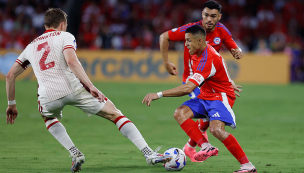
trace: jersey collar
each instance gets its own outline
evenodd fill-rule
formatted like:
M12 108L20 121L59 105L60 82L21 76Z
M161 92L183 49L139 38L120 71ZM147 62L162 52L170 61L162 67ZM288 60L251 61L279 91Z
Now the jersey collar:
M49 29L47 30L43 33L53 32L54 31L58 31L54 29Z

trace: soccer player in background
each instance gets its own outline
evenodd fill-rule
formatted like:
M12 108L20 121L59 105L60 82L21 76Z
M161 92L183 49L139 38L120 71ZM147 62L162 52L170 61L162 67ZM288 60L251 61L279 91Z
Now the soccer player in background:
M255 167L249 160L238 142L234 136L226 131L225 130L225 125L232 127L234 129L236 126L234 113L232 108L236 98L232 84L230 79L225 61L222 57L211 45L207 44L205 39L206 33L203 27L199 25L194 25L186 29L185 34L186 46L191 56L192 64L193 74L186 83L175 88L157 93L149 93L144 97L143 102L150 107L151 101L156 100L162 97L180 97L190 93L198 87L200 87L200 94L196 97L185 102L175 110L174 117L181 127L191 139L193 139L201 148L199 152L194 155L194 159L198 161L204 161L212 156L217 155L218 150L210 144L197 125L192 119L195 118L201 118L207 116L210 120L209 129L212 135L219 139L239 162L241 164L241 168L234 173L245 172L257 172Z
M115 123L121 133L135 144L138 149L142 152L145 157L148 164L153 165L160 162L164 163L170 160L171 158L158 153L150 148L134 124L118 110L112 102L101 92L94 86L86 74L76 55L76 42L74 36L66 31L67 25L67 14L60 9L51 9L47 10L44 17L45 23L45 33L33 40L20 55L6 76L6 86L8 103L8 107L6 111L7 117L7 124L13 124L18 113L15 100L15 78L19 75L31 64L38 83L38 108L41 115L45 122L47 130L59 141L62 146L68 150L72 158L72 164L71 171L74 172L81 170L81 166L85 161L84 154L77 148L68 135L64 126L60 123L58 119L62 118L62 110L65 105L72 105L79 108L89 116L96 115L107 119Z
M202 14L202 20L197 22L184 25L178 28L175 28L169 31L162 33L160 37L160 49L162 54L163 62L165 66L167 71L172 75L177 75L178 73L176 68L174 64L169 61L168 55L169 41L185 41L185 33L186 29L194 25L198 25L204 27L207 33L206 38L206 42L214 48L218 53L223 43L231 53L235 59L242 59L242 52L233 39L231 34L227 28L222 24L218 22L221 18L221 10L222 6L216 1L210 0L204 4ZM193 74L194 69L190 69L192 64L188 48L184 45L184 64L183 83L186 83ZM195 141L190 138L186 144L183 149L186 155L190 158L192 162L198 162L194 159L194 155L196 152L195 148L197 144ZM209 125L209 120L205 117L200 120L199 125L201 131L204 136L208 139L206 131ZM200 92L199 87L196 87L189 95L192 99L196 97ZM235 91L241 92L240 86L236 85L231 81ZM238 96L241 96L236 92L234 93Z

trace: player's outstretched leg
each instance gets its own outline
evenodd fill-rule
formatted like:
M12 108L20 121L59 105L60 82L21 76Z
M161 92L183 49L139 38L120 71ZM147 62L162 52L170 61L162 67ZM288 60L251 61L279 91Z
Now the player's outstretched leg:
M150 148L141 134L134 124L116 108L114 104L109 100L108 100L102 109L97 115L98 115L107 119L115 123L115 124L121 133L135 144L138 149L142 152L145 157L148 164L150 165L154 165L158 163L165 163L171 160L171 157L169 156L158 153L159 147L154 151Z
M235 171L235 173L246 172L251 172L256 173L257 171L254 165L250 162L249 161L245 153L240 145L236 139L233 135L225 131L225 123L219 120L214 120L210 122L210 126L209 128L211 133L222 142L234 157L238 160L241 165L241 167L239 170Z
M85 158L83 154L77 149L67 133L65 128L60 122L57 118L51 118L43 117L44 119L47 130L58 140L60 144L68 150L71 155L70 157L72 157L72 165L71 170L73 173L78 171L81 170L81 165L85 162Z
M180 124L181 128L185 131L187 135L197 143L199 147L211 146L211 145L208 141L202 134L198 126L192 119L193 117L194 119L194 114L188 105L182 105L176 109L174 115L174 117L179 124ZM198 161L203 161L210 157L211 156L216 156L218 152L218 149L212 146L214 149L205 151L208 152L203 154L207 155L202 158L201 157L195 158L195 156L199 153L197 153L194 155L194 159Z
M189 139L188 141L183 148L183 150L188 157L190 158L192 162L201 162L203 161L199 161L195 160L194 156L196 153L196 148L195 150L197 143L195 141L190 138ZM201 121L197 120L196 122L198 125L198 126L201 131L203 136L206 138L207 142L209 142L208 139L207 133L206 131L209 126L209 120L203 119L199 120Z

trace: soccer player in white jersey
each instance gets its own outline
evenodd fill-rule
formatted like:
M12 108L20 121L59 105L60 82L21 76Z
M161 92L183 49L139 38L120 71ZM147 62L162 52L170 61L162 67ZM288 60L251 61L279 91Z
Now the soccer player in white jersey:
M65 105L72 105L77 107L84 111L88 116L95 115L105 118L115 123L117 127L123 135L133 142L136 146L144 155L148 164L153 165L160 162L165 163L172 158L158 153L150 148L134 124L118 110L112 102L101 92L94 86L86 74L76 55L76 42L74 36L66 31L67 25L67 14L58 8L56 9L52 8L47 10L44 17L45 23L45 33L33 40L20 55L10 70L6 77L6 86L8 103L8 107L6 111L7 117L7 124L13 124L18 113L16 106L15 95L15 78L19 75L30 65L31 65L38 82L38 97L39 111L45 123L47 129L60 143L64 147L68 150L72 158L72 164L71 171L74 172L81 170L81 166L85 161L84 155L74 144L67 133L65 127L60 123L58 119L62 118L62 110Z

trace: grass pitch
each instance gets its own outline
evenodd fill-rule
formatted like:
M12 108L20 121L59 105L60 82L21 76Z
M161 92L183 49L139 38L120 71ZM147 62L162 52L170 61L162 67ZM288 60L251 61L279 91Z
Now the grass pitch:
M237 128L233 131L230 127L225 128L236 137L250 160L260 173L304 173L304 114L304 85L271 86L249 85L243 85L243 92L236 102L233 108L236 115ZM0 173L48 173L69 172L71 161L69 154L46 129L44 122L37 111L37 82L18 81L16 85L16 101L19 114L14 125L7 125L5 111L7 103L5 89L5 81L0 81L0 103L1 107L0 118ZM162 165L148 166L140 151L126 138L121 134L113 123L96 116L88 118L83 112L76 108L68 106L63 110L63 117L60 121L66 128L71 138L76 145L86 156L86 161L81 172L136 172L140 173L147 172L167 172ZM182 148L188 138L186 134L179 126L173 117L174 110L181 104L188 99L188 96L177 98L165 98L152 102L151 107L144 106L141 102L144 96L150 92L156 92L172 88L179 84L136 84L114 83L94 83L136 126L152 149L160 145L164 146L159 152L163 152L168 148L175 147ZM219 156L210 158L202 163L192 163L189 158L185 167L181 172L200 172L204 173L229 172L239 169L239 164L220 141L215 138L208 132L210 142L219 149Z

